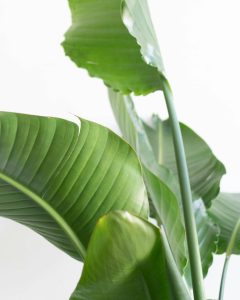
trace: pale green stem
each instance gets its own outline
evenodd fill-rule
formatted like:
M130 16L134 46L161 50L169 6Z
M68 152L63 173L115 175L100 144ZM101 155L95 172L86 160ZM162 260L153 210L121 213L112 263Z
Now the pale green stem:
M230 257L226 256L224 263L222 274L221 282L220 287L219 296L219 300L223 300L224 294L224 290L225 286L226 276L227 272L230 259Z
M185 153L182 136L174 105L172 92L168 82L164 78L163 83L163 91L165 98L170 120L175 151L181 193L184 219L185 223L187 242L189 257L189 262L191 270L192 284L193 288L194 300L205 300L205 294L204 289L202 268L201 261L200 252L197 233L195 220L192 208L192 196L189 177Z
M227 248L226 255L226 256L222 273L219 295L219 300L223 300L224 294L225 283L227 274L230 257L233 251L233 249L240 231L240 219L239 219L234 229L229 243Z

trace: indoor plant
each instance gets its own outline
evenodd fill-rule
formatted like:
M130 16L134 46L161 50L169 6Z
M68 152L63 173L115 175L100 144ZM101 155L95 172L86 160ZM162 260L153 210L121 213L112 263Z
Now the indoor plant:
M125 138L129 139L131 138L130 142L136 149L142 161L144 167L145 181L148 186L149 192L153 202L156 207L159 214L159 217L164 225L167 235L170 234L170 230L173 226L173 223L165 224L164 218L169 221L168 215L165 215L166 211L169 215L169 213L174 205L170 206L169 203L177 203L178 196L178 187L174 185L172 188L173 177L169 175L169 170L166 170L163 166L159 167L154 161L158 149L151 150L151 145L149 147L149 143L145 141L145 131L149 130L149 134L153 134L154 137L154 131L143 124L135 115L129 98L125 99L119 103L121 96L113 94L113 91L110 91L111 99L114 109L116 116L119 111L122 111L120 117L125 115L130 116L128 123L124 122L122 126L127 124L127 128L122 128ZM108 32L102 32L106 34L113 32L113 25L119 26L121 25L120 29L115 31L122 36L122 40L117 39L117 36L114 35L112 39L110 39L110 45L109 49L110 53L113 52L112 62L109 53L105 53L102 48L96 48L102 46L100 45L90 45L86 52L90 55L96 56L95 48L99 51L99 58L103 63L105 58L110 60L111 66L114 61L114 69L117 69L117 70L110 70L111 72L116 71L118 72L112 76L115 81L116 87L113 82L110 83L114 88L118 88L124 92L129 92L130 79L134 79L130 83L135 85L135 92L140 93L144 93L149 91L159 87L159 83L163 80L166 84L166 79L161 79L156 70L151 75L152 68L148 67L144 64L138 51L138 47L135 47L134 39L130 36L125 28L121 22L120 15L118 20L116 17L116 12L119 13L117 6L114 16L115 16L114 20L111 20L108 13L107 19L105 15L102 16L104 17L103 21L108 21L110 22L107 26ZM223 172L223 168L220 163L217 162L214 157L209 158L208 154L205 158L210 168L209 173L203 175L198 178L194 177L195 181L197 179L202 183L203 179L210 178L214 179L212 181L208 182L209 186L200 187L198 182L195 182L194 185L197 189L193 192L196 194L194 197L202 197L205 201L209 207L209 201L216 196L217 192L219 178ZM86 20L89 28L89 32L82 30L76 24L74 28L78 30L80 29L80 33L86 34L83 37L83 41L80 40L80 51L77 46L72 45L72 49L74 50L72 55L76 54L77 60L80 56L80 58L85 58L86 54L81 52L81 49L86 49L86 45L82 44L82 43L86 37L90 36L89 41L91 38L90 33L99 34L98 30L104 28L97 23L96 14L88 16L87 12L88 13L102 12L97 6L95 12L92 6L91 11L85 11L83 16L78 16L82 9L87 9L87 7L83 7L73 6L78 2L72 2L73 8L78 12L76 13L77 17L81 17L81 24L83 24L84 16L86 16ZM179 230L182 229L183 225L179 226L176 226L178 230L176 234L171 236L172 248L176 251L175 256L176 260L180 266L184 264L185 258L184 260L185 255L182 253L184 248L179 240ZM166 150L162 149L160 153L163 153L163 157L161 159L161 164L175 171L175 169L171 163L171 158L165 156ZM162 132L168 132L168 124L166 121L163 125L156 117L153 125L157 128L155 131L158 131L158 127L162 127ZM118 77L116 81L116 76L120 71L120 75L123 70L122 61L126 62L126 68L124 71L124 76L120 76L120 80L123 77L125 82L118 83ZM125 54L124 58L118 60L121 62L118 70L116 65L117 60L120 56L116 49L121 49L121 45L125 47L120 53ZM133 59L129 55L129 53L124 50L130 49L132 53L137 53L134 69L132 65ZM175 223L176 219L181 220L181 213L176 213L176 209L177 205L175 205L174 211L173 218ZM159 201L164 199L158 199L159 195L161 195L166 189L168 193L168 197L164 196L160 198L168 199L167 203L163 201L159 202ZM86 57L86 62L93 70L95 61ZM131 26L131 20L127 14L128 11L125 10L125 21L128 21L128 25ZM114 12L113 7L107 6L108 9L104 8L103 13L110 12ZM105 75L98 74L97 71L95 71L97 75L101 76L105 78L106 74L106 70L104 70L103 65L100 65L101 72L105 72ZM172 147L168 145L169 141L165 141L162 146L166 144L167 154ZM67 40L65 43L65 48L67 53L67 47L71 48L71 42L69 39L69 45ZM71 33L74 43L76 40L76 35L74 38L74 32L70 33L67 37L71 38ZM147 75L148 80L145 86L144 85L145 80L141 74ZM131 67L129 70L127 67L127 58L131 63ZM157 47L150 47L150 49L144 49L147 50L151 50L150 54L153 55L155 54L151 52ZM204 143L202 152L206 153L206 146ZM204 165L200 165L200 170L204 167L204 171L207 171ZM94 43L98 40L99 35L93 39ZM185 128L186 134L191 135L191 133ZM151 46L154 41L151 41L146 45ZM169 90L164 90L167 97L168 95ZM89 25L98 25L95 29ZM158 65L161 73L163 72L160 65ZM209 163L209 159L213 161L213 165ZM136 82L134 75L137 76L137 80L140 82ZM138 32L144 33L143 28ZM124 107L115 107L120 104ZM194 144L197 145L196 136ZM14 122L15 117L12 117L12 122ZM156 178L157 174L161 178L159 179ZM84 1L78 4L84 5ZM53 130L48 124L49 130ZM153 154L151 159L151 151L155 153ZM154 60L154 56L153 57L147 58ZM14 132L14 126L12 125L11 127ZM77 38L79 37L79 33L77 31ZM104 44L103 48L106 48L106 44ZM190 146L192 146L192 141L190 141ZM167 205L165 209L162 205ZM2 155L3 159L7 156ZM8 138L11 136L7 133ZM137 12L136 8L133 12ZM112 82L112 78L108 79ZM165 134L165 138L169 137ZM152 140L156 142L156 138ZM196 149L200 149L199 145ZM140 127L145 127L144 130ZM191 153L190 157L194 156ZM119 119L119 124L120 123L121 119ZM161 206L160 209L158 205L161 205ZM132 5L129 2L128 5ZM113 24L111 27L109 24ZM146 26L142 27L146 29ZM94 59L98 59L95 56ZM106 63L110 63L107 60ZM140 73L142 69L143 73ZM93 75L94 71L91 71ZM164 86L167 89L167 85ZM136 133L133 133L135 129ZM178 219L176 216L180 216ZM78 63L81 65L82 62ZM97 4L93 2L94 5ZM116 5L119 4L115 2ZM140 19L142 22L142 17ZM133 30L135 28L130 28ZM139 38L141 41L141 36ZM125 75L127 74L129 78ZM137 88L137 83L139 85ZM146 90L144 92L144 87ZM198 140L200 144L201 141ZM169 183L169 178L171 179ZM135 33L131 31L133 34ZM106 38L104 41L106 42ZM114 98L116 95L116 99ZM191 151L192 147L190 147ZM181 224L182 222L178 223Z

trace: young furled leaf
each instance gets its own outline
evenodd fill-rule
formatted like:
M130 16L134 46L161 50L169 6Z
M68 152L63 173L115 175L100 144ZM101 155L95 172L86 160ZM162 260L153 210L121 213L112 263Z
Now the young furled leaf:
M150 223L142 219L125 212L120 212L111 213L101 218L98 222L91 238L88 249L86 260L80 281L76 289L71 298L71 300L131 300L135 299L142 300L189 300L191 299L181 277L177 276L178 271L168 258L168 254L166 250L161 231Z

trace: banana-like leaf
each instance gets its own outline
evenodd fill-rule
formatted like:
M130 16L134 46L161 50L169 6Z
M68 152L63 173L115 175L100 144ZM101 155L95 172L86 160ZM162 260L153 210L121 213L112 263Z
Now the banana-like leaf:
M240 194L230 193L220 193L217 198L213 202L211 207L208 211L208 213L213 220L220 228L220 233L218 245L218 253L221 254L225 252L227 248L233 232L236 225L240 217ZM240 254L240 236L237 236L236 241L232 250L232 254Z
M157 214L157 218L160 224L162 224L166 232L167 237L178 268L182 272L186 264L187 260L185 242L185 231L182 219L181 211L176 197L175 195L169 187L161 181L159 177L149 170L148 168L144 167L144 176L147 188L151 199L153 203Z
M5 112L0 114L0 216L7 217L27 226L39 233L55 245L77 259L83 259L93 229L98 219L109 211L123 209L146 219L148 215L148 203L140 165L135 153L129 145L111 131L97 124L81 119L78 124L61 119L26 115Z
M225 166L218 160L204 140L195 133L192 129L181 123L181 128L185 149L190 178L191 186L194 198L197 199L201 198L208 208L211 204L211 200L215 198L218 195L220 187L220 181L225 172ZM152 127L145 125L145 128L159 164L168 167L177 177L177 167L175 158L173 142L171 132L171 128L169 120L162 121L159 117L153 115Z
M182 215L180 207L180 199L176 195L179 193L175 193L175 183L174 178L168 170L163 167L159 166L155 158L146 134L141 120L137 115L134 109L133 103L130 97L122 95L111 90L109 90L109 98L117 121L124 137L135 149L139 156L144 166L144 174L145 180L150 197L157 213L158 219L164 226L169 243L178 267L182 271L186 263L185 244L185 231L182 219Z
M101 218L97 224L90 241L81 279L76 289L71 298L71 300L130 300L136 299L141 300L191 300L184 285L183 280L178 278L177 282L170 286L170 280L171 272L168 272L169 262L166 258L161 230L144 220L127 213L118 211ZM177 293L176 297L171 294L175 291Z
M161 84L164 71L160 53L151 20L146 0L101 0L69 0L69 3L72 15L72 25L65 35L65 40L63 44L64 49L67 56L80 67L87 69L90 75L96 77L102 78L106 85L124 93L146 94L161 89Z
M205 278L212 263L213 261L213 253L217 253L217 245L220 232L219 227L215 225L211 219L208 215L206 209L202 200L198 200L193 203L193 209L195 217L197 229L198 238L200 249L203 273ZM191 287L191 281L190 268L189 263L184 271L185 278Z

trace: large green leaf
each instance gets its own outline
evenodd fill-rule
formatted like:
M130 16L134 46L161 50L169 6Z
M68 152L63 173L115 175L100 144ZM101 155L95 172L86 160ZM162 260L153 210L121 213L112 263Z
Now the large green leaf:
M136 299L139 300L181 300L190 300L182 279L176 282L171 280L171 274L168 270L170 263L165 254L164 245L159 229L146 221L124 212L114 212L100 219L92 235L88 249L86 260L80 281L76 289L71 298L71 300L130 300ZM177 274L177 270L173 273Z
M124 93L146 94L161 89L161 82L164 71L153 28L150 18L146 0L137 1L135 0L69 0L72 16L72 25L65 35L65 40L63 44L65 52L78 66L86 69L91 76L100 77L109 86Z
M198 238L200 249L203 273L204 277L207 275L209 269L212 264L213 260L213 253L216 253L217 249L217 245L220 232L218 226L216 226L208 215L205 207L202 200L198 200L193 203L193 209L196 222ZM189 285L191 285L191 281L190 268L189 263L184 272Z
M216 224L220 227L220 233L218 245L218 253L221 254L225 252L227 248L233 232L236 225L240 217L240 194L228 193L220 193L217 198L213 202L211 207L208 211L208 213ZM232 254L240 254L240 236L237 236L236 241L232 250Z
M204 140L195 133L195 132L185 125L181 123L181 127L189 172L191 185L193 196L196 199L202 198L208 208L211 204L211 200L216 197L219 191L220 180L225 172L225 168L222 163L218 160ZM158 163L167 167L177 176L177 167L175 158L173 142L171 132L171 126L169 120L162 121L159 117L155 116L153 118L152 127L145 125L145 128L154 151Z
M124 96L111 90L109 90L110 101L117 121L125 139L134 147L140 158L144 167L144 175L146 184L152 201L158 216L158 218L163 225L177 264L180 270L182 270L186 262L185 247L185 231L182 219L180 204L180 200L175 188L176 186L174 178L168 170L163 167L159 166L154 156L151 146L149 142L141 120L138 117L134 109L133 102L129 96Z
M62 119L33 116L11 113L0 113L0 215L14 220L31 228L46 238L54 244L74 257L82 260L92 232L98 219L109 211L122 209L146 218L148 214L148 204L140 166L137 156L130 146L108 129L94 123L81 119L79 125Z

